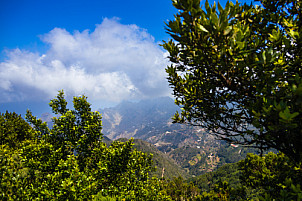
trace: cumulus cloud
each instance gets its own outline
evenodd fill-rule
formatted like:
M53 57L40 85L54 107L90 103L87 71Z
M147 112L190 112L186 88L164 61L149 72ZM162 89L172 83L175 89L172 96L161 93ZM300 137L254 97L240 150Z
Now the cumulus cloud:
M118 102L122 100L135 99L169 95L170 91L167 83L164 69L169 62L165 59L165 54L147 31L134 25L123 25L116 19L105 19L92 31L86 30L82 32L77 31L70 33L64 29L56 28L41 37L42 41L48 44L49 48L46 54L42 55L18 49L8 52L8 59L0 64L0 86L1 102L44 99L52 98L56 95L58 90L64 89L65 92L71 96L84 94L94 101L102 100Z

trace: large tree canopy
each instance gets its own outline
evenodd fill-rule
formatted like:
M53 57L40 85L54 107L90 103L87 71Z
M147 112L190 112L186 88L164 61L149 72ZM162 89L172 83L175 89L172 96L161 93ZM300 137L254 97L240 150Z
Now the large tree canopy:
M172 64L167 67L168 79L177 103L182 109L181 114L175 113L174 122L187 123L207 128L220 138L233 143L248 145L263 149L274 148L284 153L296 162L302 161L302 71L301 64L302 46L301 1L285 0L280 1L263 0L259 6L255 4L251 5L227 2L224 8L219 4L211 6L206 2L204 6L200 6L200 0L174 0L172 5L179 10L174 19L165 24L167 31L174 40L164 42L163 46L169 53L169 58Z

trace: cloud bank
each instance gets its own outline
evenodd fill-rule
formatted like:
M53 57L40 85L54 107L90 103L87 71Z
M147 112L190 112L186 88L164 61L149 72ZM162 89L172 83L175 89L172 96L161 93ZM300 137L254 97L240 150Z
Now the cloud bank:
M81 32L77 31L70 33L65 30L60 28L56 28L41 37L42 41L49 45L48 51L43 55L40 54L18 49L8 52L8 59L0 63L0 94L1 98L0 102L6 102L30 100L48 100L56 96L58 90L64 89L67 95L71 96L85 94L91 100L96 101L100 100L116 102L123 100L139 99L153 97L165 96L171 94L166 79L165 68L168 63L163 51L154 40L154 38L145 30L140 28L135 25L123 25L116 19L106 19L91 32L88 30Z

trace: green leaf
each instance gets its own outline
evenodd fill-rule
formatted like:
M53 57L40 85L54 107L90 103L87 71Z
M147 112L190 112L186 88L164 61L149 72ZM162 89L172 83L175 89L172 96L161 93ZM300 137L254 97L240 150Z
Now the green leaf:
M286 109L284 111L280 111L279 113L279 117L286 121L290 121L294 118L300 114L297 112L295 112L291 114L289 109L287 106Z
M228 28L227 26L223 33L224 35L228 35L231 31L232 30L232 26L228 26Z
M218 3L218 9L221 15L224 11L224 10L219 2Z
M266 52L264 51L263 50L262 55L263 63L266 64Z
M198 27L199 29L205 32L209 32L208 31L203 25L199 24Z
M208 14L211 14L211 11L208 0L206 0L205 5L206 10Z

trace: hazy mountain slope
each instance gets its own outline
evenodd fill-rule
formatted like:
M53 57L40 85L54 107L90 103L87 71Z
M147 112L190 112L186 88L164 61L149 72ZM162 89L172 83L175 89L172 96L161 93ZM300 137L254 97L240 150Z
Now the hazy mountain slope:
M137 139L142 139L155 145L162 151L170 151L172 149L193 143L197 141L202 133L196 128L180 124L172 124L171 116L179 109L174 103L173 99L166 97L154 99L144 100L136 103L128 102L123 102L117 106L112 108L107 108L101 111L103 118L103 133L111 139L126 138L133 137Z
M136 103L124 101L115 107L111 108L107 108L101 111L103 118L103 133L112 139L116 139L122 137L126 137L128 138L137 135L137 138L143 138L142 136L146 135L152 129L166 126L167 124L171 124L171 117L175 112L178 108L174 103L172 99L167 97L148 100L144 100Z

